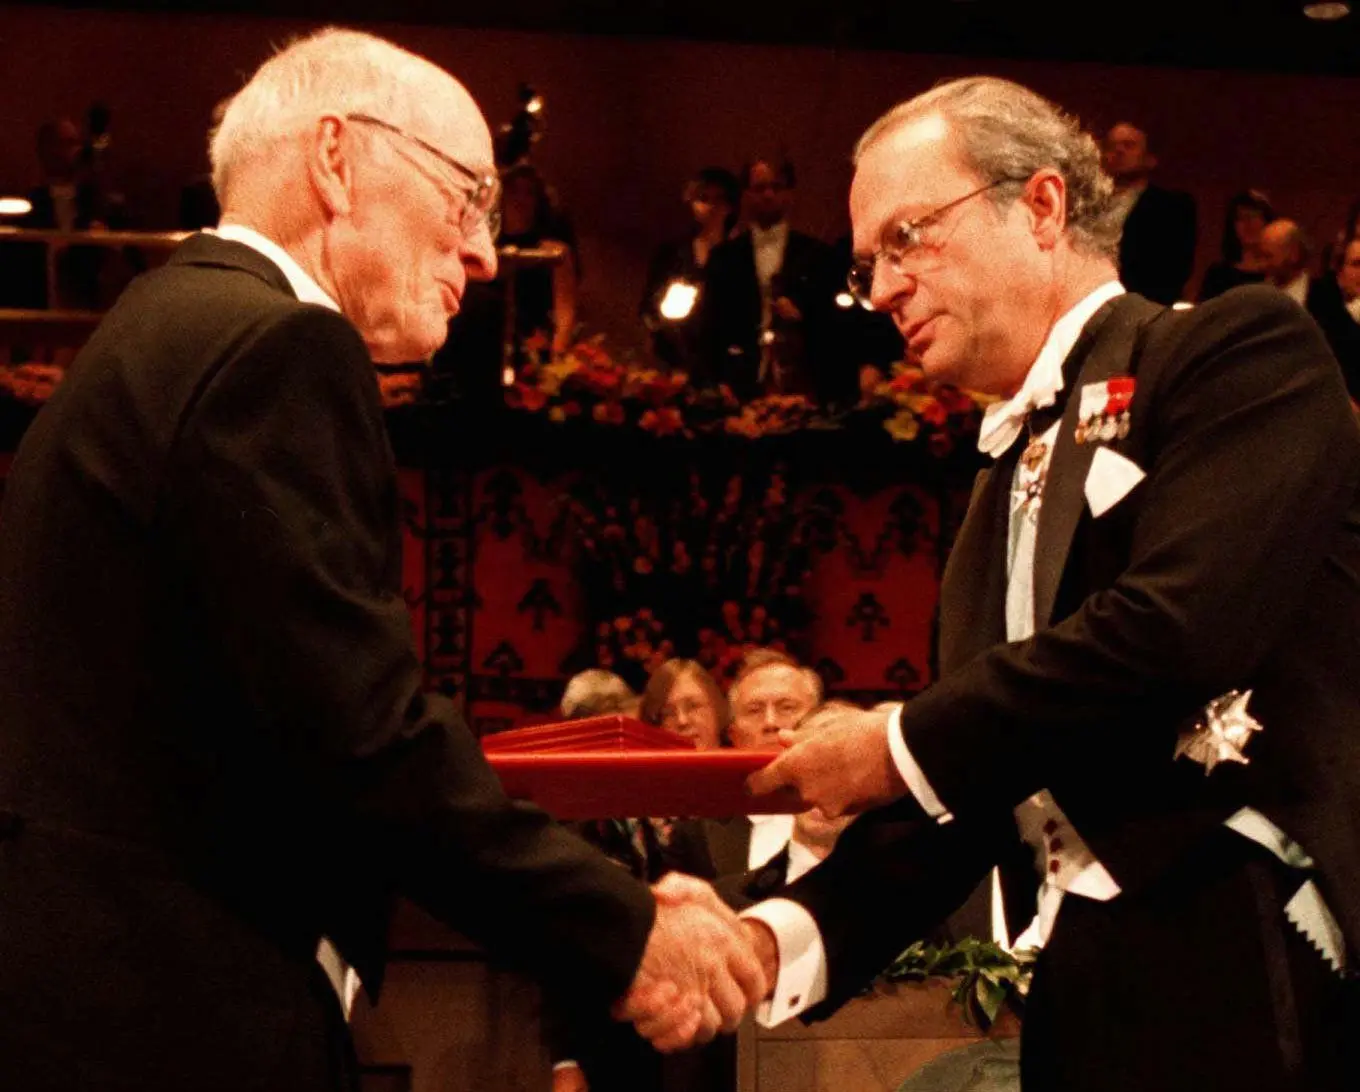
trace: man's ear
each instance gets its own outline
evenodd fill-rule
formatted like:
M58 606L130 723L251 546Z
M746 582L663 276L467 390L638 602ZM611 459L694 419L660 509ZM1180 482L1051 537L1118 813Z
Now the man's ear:
M1144 168L1146 172L1150 173L1156 169L1159 162L1158 157L1154 154L1149 152L1144 155Z
M1031 220L1031 227L1036 240L1044 251L1052 249L1063 236L1066 223L1066 184L1060 173L1052 168L1044 168L1035 173L1026 185L1022 198Z
M353 165L350 153L354 143L347 139L345 123L338 117L328 116L320 119L308 138L305 155L309 177L330 217L342 216L349 213L353 202Z

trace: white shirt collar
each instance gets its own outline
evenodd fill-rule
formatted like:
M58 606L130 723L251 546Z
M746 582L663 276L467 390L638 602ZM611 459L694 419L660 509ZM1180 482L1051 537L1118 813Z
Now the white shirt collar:
M1305 271L1301 271L1288 283L1281 288L1284 292L1301 305L1305 305L1310 285L1309 274Z
M1056 321L1019 390L1010 400L988 406L979 432L978 449L995 458L1005 452L1017 438L1025 418L1031 410L1051 406L1063 387L1062 365L1076 343L1084 327L1103 305L1126 292L1118 280L1111 280L1092 291Z
M242 244L256 251L279 267L300 302L320 305L335 311L340 311L339 304L319 286L283 248L256 230L240 224L224 223L213 229L205 229L205 233Z
M790 840L788 844L788 862L785 879L785 883L792 883L822 862L821 858L814 854L813 851L795 840Z
M768 228L763 228L754 222L750 223L750 232L754 243L758 245L786 241L789 230L788 220L782 220Z

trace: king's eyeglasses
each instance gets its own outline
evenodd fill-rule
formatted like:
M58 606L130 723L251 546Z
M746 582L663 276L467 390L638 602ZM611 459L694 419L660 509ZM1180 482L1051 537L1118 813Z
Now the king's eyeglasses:
M499 179L494 172L478 171L461 163L434 145L396 125L368 114L355 112L344 115L346 120L374 126L403 139L436 158L471 185L471 189L454 189L464 202L456 214L457 226L464 236L470 235L484 222L493 241L499 233L501 218L500 200L501 190Z
M868 257L855 260L848 273L847 284L852 297L863 306L869 307L877 268L880 262L886 261L896 274L904 273L903 264L924 242L924 229L954 208L1013 180L1009 178L1001 178L967 193L912 220L901 220L885 229L880 246Z

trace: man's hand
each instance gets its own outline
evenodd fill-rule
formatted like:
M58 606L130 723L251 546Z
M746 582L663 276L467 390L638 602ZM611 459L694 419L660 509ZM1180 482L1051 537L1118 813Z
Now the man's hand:
M889 803L908 791L889 752L886 711L864 711L838 704L825 706L804 720L794 732L781 732L781 740L788 748L778 758L748 778L747 788L753 795L763 795L783 790L794 792L806 805L819 807L828 818L837 818Z
M766 978L752 947L751 933L704 881L673 873L652 888L657 900L657 916L638 971L626 997L616 1006L615 1017L634 1022L638 1031L660 1051L678 1050L709 1040L720 1031L734 1031L745 1013L767 994Z

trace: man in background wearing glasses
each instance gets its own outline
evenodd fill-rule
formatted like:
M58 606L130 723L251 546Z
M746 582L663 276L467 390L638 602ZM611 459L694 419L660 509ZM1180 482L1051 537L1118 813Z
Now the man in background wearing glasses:
M697 880L684 901L660 897L532 807L508 801L451 703L423 690L403 599L396 480L372 363L422 360L441 344L469 280L494 277L496 193L490 132L468 92L433 64L370 36L329 30L296 43L267 62L226 106L210 147L222 225L186 241L165 266L134 283L105 318L25 437L8 478L0 535L0 1086L28 1091L357 1089L357 1075L343 1014L359 975L370 993L381 983L390 899L405 894L497 955L570 989L574 1004L601 1013L628 992L627 1014L663 1046L728 1031L765 988L743 927Z
M758 947L775 989L765 1017L824 1016L959 905L996 866L1000 872L985 929L1015 947L1043 946L1023 1013L1022 1086L1047 1092L1340 1090L1355 1080L1342 1054L1357 1022L1353 959L1360 941L1360 557L1360 438L1335 359L1303 310L1275 291L1244 287L1191 311L1172 311L1125 293L1117 280L1110 186L1093 140L1056 107L1019 85L982 77L945 84L887 113L859 142L851 200L856 259L851 289L896 321L910 357L932 378L998 396L981 426L980 447L996 461L980 478L942 580L938 682L902 707L830 718L750 780L756 792L790 785L830 815L866 810L819 868L747 914L769 927Z

